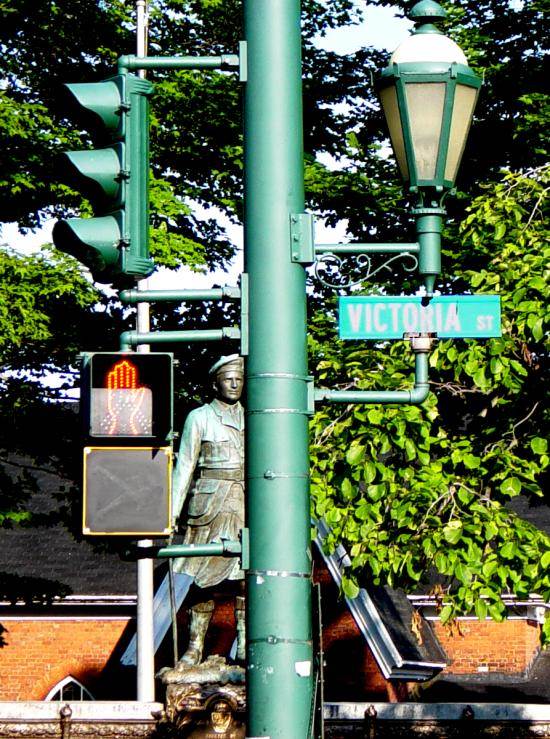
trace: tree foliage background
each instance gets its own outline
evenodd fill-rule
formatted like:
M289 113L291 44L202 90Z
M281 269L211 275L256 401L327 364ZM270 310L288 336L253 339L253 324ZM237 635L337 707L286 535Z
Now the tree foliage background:
M421 407L365 406L320 409L312 421L312 486L314 511L332 526L332 542L343 541L353 561L343 587L352 596L366 579L410 588L428 587L440 597L443 620L465 612L502 619L504 591L522 598L535 591L550 601L550 548L548 536L515 513L514 500L544 503L548 464L548 312L545 301L548 281L548 94L548 1L448 0L447 32L457 40L485 82L459 178L460 193L449 199L443 275L438 287L443 293L500 292L503 309L503 337L496 340L439 342L431 358L431 395ZM18 525L29 517L25 498L33 489L33 468L47 465L61 471L69 481L78 479L78 423L66 405L58 402L76 381L78 351L117 348L117 335L134 321L131 312L92 285L75 262L47 247L40 255L24 255L5 244L0 254L1 292L2 411L13 422L0 435L2 487L0 513L2 525ZM0 222L16 221L22 230L36 228L48 218L90 208L56 174L56 153L81 147L87 136L64 118L58 95L62 82L99 80L112 74L118 55L134 52L133 3L120 0L2 0L0 115ZM313 38L358 21L365 4L342 0L303 2L305 169L308 207L331 224L346 218L350 240L403 241L412 226L391 159L386 156L386 134L370 80L387 62L387 54L367 47L345 57L318 47ZM173 269L183 263L198 271L226 265L235 249L216 215L206 216L197 206L215 207L235 223L242 217L241 92L232 74L176 72L154 74L152 138L152 246L157 263ZM392 389L409 386L413 357L402 341L386 346L335 341L335 296L314 280L310 302L310 361L318 386ZM235 52L241 35L238 0L150 0L150 53L167 55ZM201 372L219 346L192 353L174 346L181 359L177 418L202 395ZM201 308L153 309L154 328L224 324L237 320L230 310L212 305ZM400 270L364 287L367 291L410 292L417 286L411 275ZM62 387L53 389L43 384L45 372L62 377ZM373 0L369 4L405 10L405 4ZM327 154L337 166L325 166ZM77 487L67 497L78 500Z

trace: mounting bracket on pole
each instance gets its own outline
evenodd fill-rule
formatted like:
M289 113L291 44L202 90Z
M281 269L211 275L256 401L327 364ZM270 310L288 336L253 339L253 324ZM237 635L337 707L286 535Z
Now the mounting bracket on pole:
M291 262L309 266L315 262L314 225L314 219L312 214L306 213L299 213L290 215Z

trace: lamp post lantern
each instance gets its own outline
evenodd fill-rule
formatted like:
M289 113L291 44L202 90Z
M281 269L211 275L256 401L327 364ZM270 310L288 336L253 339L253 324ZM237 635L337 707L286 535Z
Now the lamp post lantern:
M411 10L410 17L416 24L414 31L393 53L377 84L379 95L388 126L392 145L400 172L409 193L416 196L417 206L412 212L416 217L418 238L420 246L419 265L428 293L432 292L436 276L440 271L440 247L441 220L445 212L442 206L443 197L453 188L465 145L482 80L469 68L466 58L457 44L443 34L435 24L447 14L435 0L421 0Z
M411 9L410 17L418 24L413 33L394 52L378 83L380 96L400 172L410 191L414 193L432 189L439 193L453 188L468 133L481 81L468 66L466 58L458 45L439 31L433 23L446 16L444 10L434 0L422 0Z

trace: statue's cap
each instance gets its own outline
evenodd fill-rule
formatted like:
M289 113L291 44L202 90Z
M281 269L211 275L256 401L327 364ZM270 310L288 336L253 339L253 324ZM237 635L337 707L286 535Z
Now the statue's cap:
M231 355L223 356L213 364L209 371L209 376L216 376L221 371L235 371L244 372L243 358L237 354L233 354Z

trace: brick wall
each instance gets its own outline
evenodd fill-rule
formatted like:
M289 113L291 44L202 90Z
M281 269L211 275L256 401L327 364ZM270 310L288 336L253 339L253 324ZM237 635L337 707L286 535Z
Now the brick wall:
M3 644L0 648L0 700L43 700L53 686L70 674L85 686L97 698L97 691L100 686L99 677L106 666L128 623L128 618L113 620L64 619L32 620L4 620L0 618L0 622L4 629L2 636Z
M353 618L344 605L340 603L340 608L334 613L324 615L323 643L325 662L325 701L351 700L392 700L392 696L388 691L390 684L384 679Z
M539 641L540 635L539 626L529 621L521 620L509 620L499 623L491 621L458 620L458 628L451 633L438 621L432 623L437 637L449 657L450 665L445 672L457 674L469 674L489 672L499 672L505 674L525 674L539 651Z

